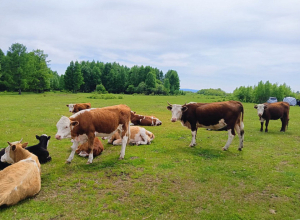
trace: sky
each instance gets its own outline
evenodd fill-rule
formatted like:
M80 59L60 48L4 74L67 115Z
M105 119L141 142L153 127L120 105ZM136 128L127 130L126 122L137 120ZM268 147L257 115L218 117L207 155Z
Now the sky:
M64 74L71 61L98 61L106 63L116 62L129 68L135 65L150 66L162 70L164 74L169 70L176 70L180 80L180 88L198 89L219 88L227 92L232 92L239 86L256 86L259 81L282 84L286 83L295 92L300 90L300 0L294 0L156 0L147 1L139 0L70 0L50 0L46 1L36 0L0 0L0 49L6 54L13 43L20 43L27 47L27 52L38 49L43 50L50 61L49 67L60 74Z

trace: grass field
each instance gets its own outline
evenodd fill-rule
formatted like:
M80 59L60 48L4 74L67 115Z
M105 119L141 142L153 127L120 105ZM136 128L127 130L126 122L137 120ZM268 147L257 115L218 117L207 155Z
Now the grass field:
M7 147L7 141L23 140L31 145L38 143L34 136L44 134L51 135L48 149L52 157L52 162L42 165L42 188L39 194L32 198L26 199L11 207L0 207L0 219L160 219L300 219L300 171L299 167L300 151L300 134L299 130L300 114L299 106L291 107L289 127L286 133L279 132L281 125L281 121L270 121L268 133L260 132L260 124L254 104L244 103L245 115L244 114L245 134L244 148L242 152L238 152L238 137L236 136L228 151L221 151L227 140L227 132L208 131L204 129L198 129L197 146L190 149L191 132L178 122L171 123L171 112L166 109L167 101L173 104L183 104L187 102L208 102L223 101L218 98L206 97L195 94L189 94L185 96L172 96L112 95L100 97L89 94L69 94L61 93L27 94L21 95L5 93L0 93L1 106L0 111L0 148ZM54 138L57 131L56 124L62 115L70 116L66 103L90 102L93 107L102 107L123 103L139 114L156 116L163 122L161 127L145 127L156 135L151 145L127 146L124 160L118 160L121 146L112 146L103 141L105 151L98 157L94 158L93 164L87 165L87 159L75 156L71 164L64 164L71 151L71 141L66 139L59 141Z

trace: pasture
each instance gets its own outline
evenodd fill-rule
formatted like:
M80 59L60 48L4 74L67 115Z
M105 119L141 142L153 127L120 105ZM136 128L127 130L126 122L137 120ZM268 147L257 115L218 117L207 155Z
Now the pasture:
M15 141L23 138L23 142L29 142L30 146L38 143L34 136L43 134L52 135L48 148L53 160L49 163L42 165L42 187L40 193L32 198L26 199L11 207L0 207L0 219L7 219L164 219L300 219L300 171L299 167L300 151L300 134L299 130L300 114L300 106L290 107L290 120L287 132L280 132L281 121L269 121L269 133L259 132L260 124L254 104L244 103L245 138L243 152L238 151L238 136L235 137L228 151L221 151L227 140L227 131L209 131L202 128L198 129L197 144L194 148L189 147L192 133L179 122L171 123L171 112L166 109L167 103L180 104L187 102L210 102L223 101L218 98L189 94L182 96L108 95L111 99L105 99L106 95L78 94L52 93L19 95L7 93L0 93L1 106L0 111L0 148L7 147L7 141ZM71 116L65 104L90 102L93 107L102 107L124 103L139 114L156 116L162 121L162 125L157 127L144 127L156 135L151 145L127 146L124 160L118 160L121 146L108 145L106 141L101 140L104 145L104 152L93 160L93 164L87 165L87 159L75 155L71 164L64 164L71 151L71 142L67 139L59 141L55 139L56 124L62 115ZM96 99L87 98L92 96Z

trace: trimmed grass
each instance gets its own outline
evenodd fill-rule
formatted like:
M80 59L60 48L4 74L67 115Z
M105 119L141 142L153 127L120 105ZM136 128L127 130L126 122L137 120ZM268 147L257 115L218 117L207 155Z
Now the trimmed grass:
M96 96L89 94L76 94L54 93L17 95L8 93L0 93L1 106L0 111L1 117L0 148L7 146L7 141L23 140L31 145L36 144L35 135L47 134L52 136L48 148L53 161L42 165L42 189L37 196L22 201L15 206L7 207L0 207L0 219L169 219L300 219L300 176L299 165L300 151L299 147L300 139L299 124L300 108L296 106L290 108L290 120L287 132L280 132L281 121L270 121L268 133L260 132L260 124L254 104L244 103L245 142L243 152L238 151L238 137L236 136L228 151L221 151L227 140L227 132L198 129L196 148L187 147L191 141L191 131L177 122L171 123L171 112L166 109L167 101L173 104L182 104L190 102L207 102L224 101L219 98L190 94L183 96L156 96L128 95ZM139 114L154 115L162 121L162 127L144 127L156 135L151 145L127 146L125 158L121 162L118 158L121 146L112 146L101 140L105 149L101 156L94 158L93 164L87 165L87 159L75 156L71 164L64 164L71 151L71 140L55 140L56 124L62 115L70 116L66 103L90 102L93 107L102 107L124 103Z

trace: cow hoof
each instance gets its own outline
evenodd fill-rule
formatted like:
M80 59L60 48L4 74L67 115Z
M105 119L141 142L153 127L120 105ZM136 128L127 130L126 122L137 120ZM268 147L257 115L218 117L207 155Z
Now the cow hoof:
M238 148L239 151L242 151L242 148Z
M227 150L224 146L222 149L223 151L227 151Z
M89 162L85 163L88 164L92 164Z
M118 161L119 160L123 160L125 158L119 157Z
M70 164L72 162L67 160L66 163L66 164Z

